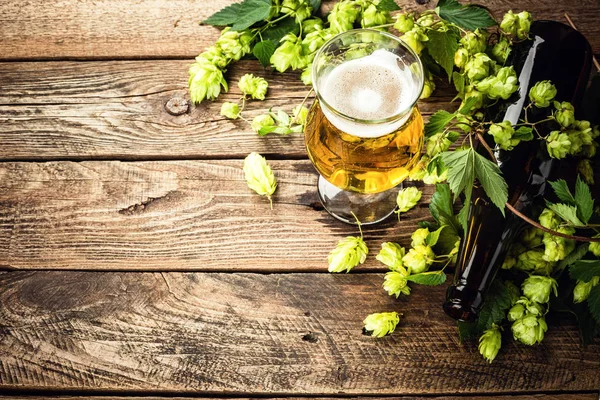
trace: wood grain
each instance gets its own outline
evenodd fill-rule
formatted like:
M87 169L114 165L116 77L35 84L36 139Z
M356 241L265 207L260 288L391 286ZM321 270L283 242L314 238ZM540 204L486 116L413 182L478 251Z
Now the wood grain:
M576 329L567 320L553 323L542 344L533 348L517 344L507 337L503 350L491 366L480 357L475 344L459 345L455 324L443 312L440 306L445 294L445 287L415 287L409 299L394 300L381 290L382 274L283 274L153 273L110 273L47 271L43 272L8 272L0 274L0 387L6 389L38 389L135 390L202 394L219 392L223 396L230 394L397 394L522 393L579 390L595 391L600 385L600 342L596 341L584 349L580 346ZM361 334L362 320L370 312L398 310L405 314L393 336L378 340Z
M27 1L5 0L0 9L0 59L64 59L69 58L92 59L139 58L192 58L217 39L218 32L217 28L197 24L226 5L231 4L233 0L208 0L200 2L189 0L123 0L118 2L106 0L69 0ZM536 19L553 19L565 22L564 13L568 12L574 22L591 43L595 53L600 52L600 25L596 22L600 11L600 4L594 0L563 2L559 5L553 0L492 0L483 2L499 18L509 9L530 11ZM434 0L425 6L419 6L412 0L396 0L406 10L421 10L434 7ZM322 10L327 11L333 2L328 0Z
M309 89L301 83L297 74L266 71L255 61L243 61L229 71L228 78L231 83L231 90L216 102L205 102L198 106L190 106L188 112L177 116L170 114L164 105L173 98L187 98L187 69L190 61L67 62L0 63L0 160L112 159L129 160L230 158L244 157L252 151L289 158L306 158L303 135L296 134L284 137L277 135L260 137L250 129L249 124L240 120L232 121L218 115L223 101L238 101L241 95L236 83L244 73L252 73L266 78L270 83L267 101L248 102L246 116L249 120L271 108L282 108L288 112L302 101ZM454 94L444 85L432 98L419 104L425 117L440 109L454 110L458 104L449 104Z
M102 162L0 163L0 267L18 269L73 269L255 271L325 271L327 266L327 255L341 237L358 234L357 229L337 221L322 209L316 193L316 173L309 161L271 161L279 186L274 196L274 208L270 211L268 201L248 189L242 171L242 160L236 161ZM417 227L417 223L430 217L427 204L433 190L432 186L423 187L424 196L420 205L403 216L400 221L394 218L381 225L365 229L366 241L374 255L379 251L382 241L398 241L404 245L410 245L410 235ZM384 266L371 258L359 269L380 269Z
M498 400L598 400L598 393L573 393L571 394L538 394L518 395L468 396L470 395L454 396L429 396L425 397L417 396L393 396L394 399L403 400L489 400L493 399ZM112 396L108 395L96 396L55 396L51 395L37 396L14 396L6 397L0 395L0 400L78 400L82 399L91 400L184 400L203 399L202 397L160 396ZM371 400L390 399L390 397L378 397L372 396L364 397L360 396L312 397L308 399L330 400L341 399L367 399ZM283 397L279 398L267 397L259 397L265 400L298 400L307 399L307 397ZM257 399L257 397L234 397L232 398L218 397L224 400L246 400Z

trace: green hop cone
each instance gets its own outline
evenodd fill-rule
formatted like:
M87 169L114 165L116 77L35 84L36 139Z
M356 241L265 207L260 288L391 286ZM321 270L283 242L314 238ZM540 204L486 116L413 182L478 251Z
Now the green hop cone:
M371 332L371 336L380 338L392 333L393 333L396 327L400 320L399 314L395 312L385 312L383 313L377 313L371 314L364 319L363 323L365 332Z
M517 261L515 257L507 256L504 260L502 265L501 268L507 270L512 268L516 265Z
M542 244L544 232L532 226L531 227L524 229L520 236L520 241L528 248L533 248L538 246Z
M383 287L386 292L391 296L395 296L397 298L402 294L408 296L410 293L410 288L406 279L407 273L403 273L398 271L390 271L385 274L384 279Z
M542 242L544 245L544 255L543 260L551 262L555 262L563 260L572 250L575 246L574 241L545 232L544 231ZM557 231L564 234L571 235L575 234L575 229L571 227L558 227Z
M581 154L587 157L593 157L595 154L596 143L594 142L593 131L590 125L589 121L579 121L575 120L572 124L567 133L571 146L569 150L569 154L574 155L579 155ZM592 153L586 155L586 148L590 148L594 149Z
M549 302L551 292L553 292L556 297L557 295L557 284L556 280L550 277L534 275L530 275L523 283L521 287L523 294L529 299L534 302L544 304Z
M387 266L393 271L405 271L403 266L402 259L405 254L405 249L396 243L390 242L382 242L382 248L378 254L377 253L376 259L382 263Z
M428 228L418 228L411 236L411 241L412 239L411 247L415 247L420 245L424 245L426 244L426 240L430 232Z
M320 30L314 31L305 35L304 39L302 39L302 48L303 54L306 54L311 63L317 51L329 39L334 36L332 32L328 29Z
M428 138L426 144L426 154L432 158L438 154L447 151L450 147L453 142L448 139L448 135L441 132L433 135Z
M312 85L312 64L309 64L303 71L301 75L301 81L306 85Z
M255 117L252 121L251 125L251 129L257 133L259 133L260 129L264 127L268 127L275 126L275 122L274 120L270 115L266 114L262 114Z
M488 32L477 29L474 31L467 32L460 40L460 43L464 49L465 49L471 54L484 53L487 47Z
M565 133L561 133L560 131L552 131L546 139L546 145L548 153L552 158L560 159L565 158L571 149L571 141L569 135Z
M516 14L515 15L511 9L504 15L500 25L500 29L505 33L516 37L517 33L518 23L518 18Z
M510 42L503 37L493 46L491 51L492 55L496 61L502 64L506 63L511 50Z
M410 249L406 255L402 259L404 266L408 269L410 274L416 274L426 272L431 264L433 263L435 256L433 251L430 246L423 245L419 245Z
M594 171L591 165L591 161L588 159L583 159L578 162L577 167L578 172L584 181L589 185L594 185L595 182L594 177Z
M589 252L591 252L594 256L599 257L600 257L600 242L591 242L589 246ZM595 235L594 238L596 238L600 237L600 235Z
M514 134L514 129L512 126L510 121L507 120L497 124L492 124L489 129L488 133L493 136L495 142L501 149L506 150L513 150L516 145L520 142L520 140L512 138Z
M354 237L350 236L340 240L335 248L329 253L328 260L328 271L332 273L348 272L358 265L364 263L365 260L368 253L368 249L365 243L361 237Z
M361 27L366 28L373 27L390 23L392 21L392 17L388 11L380 11L375 4L371 3L371 4L367 6L362 13L361 22Z
M330 29L335 35L352 29L354 23L358 17L361 9L354 2L348 1L341 1L336 3L332 10L328 16L328 21L330 24Z
M394 28L395 29L402 33L405 33L409 31L413 28L414 24L414 16L411 14L405 13L401 13L396 16L396 20L393 26Z
M224 103L223 103L220 111L220 115L224 116L231 119L236 119L239 117L240 113L239 105L236 103L226 102Z
M482 108L484 103L484 95L474 87L469 85L466 89L465 94L465 98L460 107L462 107L466 101L471 100L469 99L474 98L473 110L476 110Z
M501 345L501 335L499 327L495 324L492 324L492 327L483 333L479 340L479 344L478 348L480 353L484 358L484 359L490 363L494 360L498 353L500 349Z
M277 188L277 184L272 169L267 163L264 157L254 151L245 158L243 169L248 186L257 193L267 197L271 203L272 208L272 196Z
M542 341L544 337L544 335L548 328L544 317L531 314L529 314L515 321L514 322L511 328L514 339L517 340L526 345L533 345Z
M530 13L526 11L521 11L517 16L517 24L516 35L519 40L522 40L527 38L529 34L530 29L533 19Z
M425 46L424 42L428 41L428 38L418 26L415 26L414 28L407 32L403 34L400 38L402 40L407 44L414 50L417 55L420 55Z
M300 38L295 35L290 33L285 36L280 40L282 44L278 47L270 58L270 62L278 72L284 72L291 67L294 70L306 67L307 63L302 50L302 42Z
M432 172L426 171L425 174L422 179L425 184L432 185L440 183L446 182L448 177L448 168L444 168L442 172L438 173L437 169L434 169Z
M560 218L551 210L547 208L545 208L540 215L539 220L540 224L544 227L552 230L556 230L560 226L561 222Z
M488 76L475 85L478 90L492 99L496 99L501 98L505 100L509 98L518 88L518 80L514 69L511 65L510 67L504 67L500 68L495 76Z
M436 21L436 20L433 14L426 14L421 16L417 19L416 24L421 26L422 27L431 27Z
M302 23L302 32L306 35L307 35L313 32L322 30L323 28L323 21L319 18L311 18L309 19L305 19Z
M201 57L197 57L195 63L190 66L189 73L189 87L190 97L193 103L199 103L206 99L212 100L218 98L222 87L226 92L228 89L228 85L223 75L223 71L207 60Z
M550 262L544 260L544 251L539 249L532 249L522 253L517 256L517 261L515 265L516 269L526 272L535 273L546 274L551 272L554 264Z
M509 321L515 321L521 318L525 315L526 311L525 305L521 304L516 304L510 308L508 312L507 317Z
M573 300L575 304L580 303L587 300L590 294L592 289L600 282L600 277L595 276L588 282L584 282L578 279L575 287L573 291Z
M281 7L281 12L285 13L285 14L289 13L291 16L295 17L296 23L300 24L301 23L312 14L312 8L310 4L307 0L283 0Z
M462 48L460 48L455 52L454 57L454 63L458 68L462 68L467 62L469 58L469 53L466 49Z
M534 105L539 108L544 108L549 106L551 101L553 100L557 93L557 88L548 80L538 82L529 90L529 98Z
M397 212L402 213L406 212L413 208L418 203L422 196L422 192L415 187L410 187L401 189L398 193L396 201L398 208Z
M465 70L470 81L478 81L488 76L490 72L490 67L493 62L486 53L476 53L473 57L469 59L465 65Z
M520 304L524 306L525 307L526 315L532 314L538 316L545 315L545 311L546 311L543 305L539 303L532 301L528 298L524 296L521 296L517 301L515 304Z
M299 105L293 109L292 114L293 116L292 123L299 125L305 125L309 113L309 109L305 106Z
M251 43L253 39L253 35L247 30L240 32L234 31L227 27L221 33L215 44L220 50L224 56L235 61L240 60L245 55L251 52Z
M268 87L268 83L265 79L261 77L257 77L252 74L245 74L239 79L238 86L241 91L244 95L248 95L255 99L264 100L265 98Z
M216 46L211 46L198 56L198 57L206 60L220 69L224 69L229 63L229 60L225 57L220 49Z
M554 107L556 108L555 119L562 127L566 128L575 122L574 107L568 102L562 102L554 101Z
M429 98L434 91L436 87L434 82L432 79L426 78L424 82L423 90L422 91L420 97L421 100Z

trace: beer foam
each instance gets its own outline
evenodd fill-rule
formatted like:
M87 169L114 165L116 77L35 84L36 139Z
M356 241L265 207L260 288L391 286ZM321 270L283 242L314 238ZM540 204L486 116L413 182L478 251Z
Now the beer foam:
M388 51L380 49L365 57L345 62L334 68L327 76L323 77L324 82L321 86L320 94L327 104L338 112L355 119L366 120L378 120L387 119L398 115L410 107L415 95L417 88L409 68L401 63L397 55ZM352 121L335 114L324 105L323 111L330 122L339 129L345 132L356 136L368 138L378 137L389 133L400 127L411 114L392 122L373 125Z

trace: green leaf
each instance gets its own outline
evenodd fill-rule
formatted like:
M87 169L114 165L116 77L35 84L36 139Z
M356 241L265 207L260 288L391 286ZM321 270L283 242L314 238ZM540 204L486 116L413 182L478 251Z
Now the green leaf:
M461 322L459 320L457 324L459 336L459 342L462 344L464 341L479 337L482 332L478 331L476 323L471 323Z
M442 75L442 71L440 65L435 62L429 53L426 47L422 52L420 56L420 58L426 70L427 70L432 74L436 76L441 77Z
M575 199L571 193L565 180L561 179L553 182L549 182L559 200L567 204L572 206L576 205Z
M511 306L511 293L508 287L499 279L495 279L489 289L485 296L485 300L480 312L477 324L479 330L483 331L491 328L492 324L500 324L506 316L506 312Z
M376 6L377 10L382 11L394 11L401 10L401 9L396 3L394 0L381 0Z
M474 30L478 28L485 28L496 25L495 21L486 9L475 5L462 5L455 0L440 0L436 9L436 11L440 17L459 26L468 30Z
M589 247L589 243L583 243L576 247L576 249L571 252L562 260L558 263L555 269L557 271L561 271L568 265L572 264L580 259L587 254Z
M436 190L431 199L429 206L430 211L433 217L440 226L447 225L457 235L460 229L460 226L454 215L453 205L451 192L448 184L436 184Z
M457 218L462 227L464 233L466 234L467 230L468 220L469 214L470 204L467 199L467 204L464 204L457 216Z
M270 65L270 59L273 54L275 50L275 45L271 40L267 40L258 43L254 46L253 51L254 56L259 60L263 67L266 67Z
M521 126L516 130L514 136L513 134L513 138L518 139L524 141L529 141L533 139L533 130L531 127Z
M463 114L461 115L466 115L470 112L477 101L478 100L474 97L470 97L464 102L463 106L459 109L458 113Z
M446 255L450 253L454 248L456 243L460 238L459 234L448 226L446 226L446 229L443 229L435 246L434 249L435 254L442 254Z
M593 213L594 205L594 201L591 194L589 187L578 175L576 183L575 192L575 202L577 206L578 216L583 223L587 224Z
M458 72L454 71L452 77L452 79L454 83L455 88L459 94L464 94L465 80L464 76Z
M407 276L405 279L412 282L422 285L431 286L436 286L445 283L447 278L446 274L442 271L431 271Z
M432 247L436 245L439 239L441 233L446 227L446 225L442 225L441 227L434 231L429 233L426 238L426 244Z
M552 204L548 203L548 208L554 212L561 218L569 223L574 226L582 226L584 225L577 216L577 208L575 207L560 203L556 204Z
M272 41L275 45L277 47L284 36L290 33L297 34L299 33L299 26L293 17L287 17L279 22L275 25L267 29L263 32L261 34L263 41L269 40Z
M589 296L587 300L589 310L596 323L600 325L600 285L596 285L591 291Z
M569 273L571 279L575 279L580 280L587 283L595 276L600 276L600 260L579 260L570 266Z
M428 40L427 44L428 52L436 62L442 66L448 76L449 80L451 79L454 65L454 55L459 46L458 42L461 37L451 30L444 32L442 32L432 29L427 32Z
M424 125L425 139L437 133L442 131L444 128L456 115L455 113L450 113L444 110L439 110L431 116L428 122Z
M499 208L504 216L505 206L508 199L508 185L502 176L498 165L478 153L474 152L475 156L475 174L487 195L494 204Z
M466 149L444 152L440 154L442 160L448 169L448 183L455 196L459 196L464 191L466 198L470 199L473 187L475 175L475 151L470 147Z
M232 29L236 31L241 31L246 29L255 23L266 19L269 15L272 3L271 0L244 0L239 7L237 17L237 21L233 24Z
M235 3L225 7L219 11L218 11L201 23L211 25L218 26L222 26L231 25L237 22L238 18L238 13L241 7L241 3Z
M321 6L321 0L308 0L308 1L310 4L313 11L312 13L313 15L317 13L319 10Z

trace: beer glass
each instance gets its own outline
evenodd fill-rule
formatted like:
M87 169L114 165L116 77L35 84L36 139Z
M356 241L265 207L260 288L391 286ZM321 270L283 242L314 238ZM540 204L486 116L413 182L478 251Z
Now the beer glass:
M308 155L320 175L318 181L318 193L323 206L332 216L346 223L374 224L383 220L392 214L396 208L396 196L410 170L419 159L423 143L423 121L416 105L423 88L424 78L423 67L419 58L410 47L394 35L374 30L358 29L339 34L324 44L314 58L312 69L313 83L316 99L308 115L305 131L305 139Z

